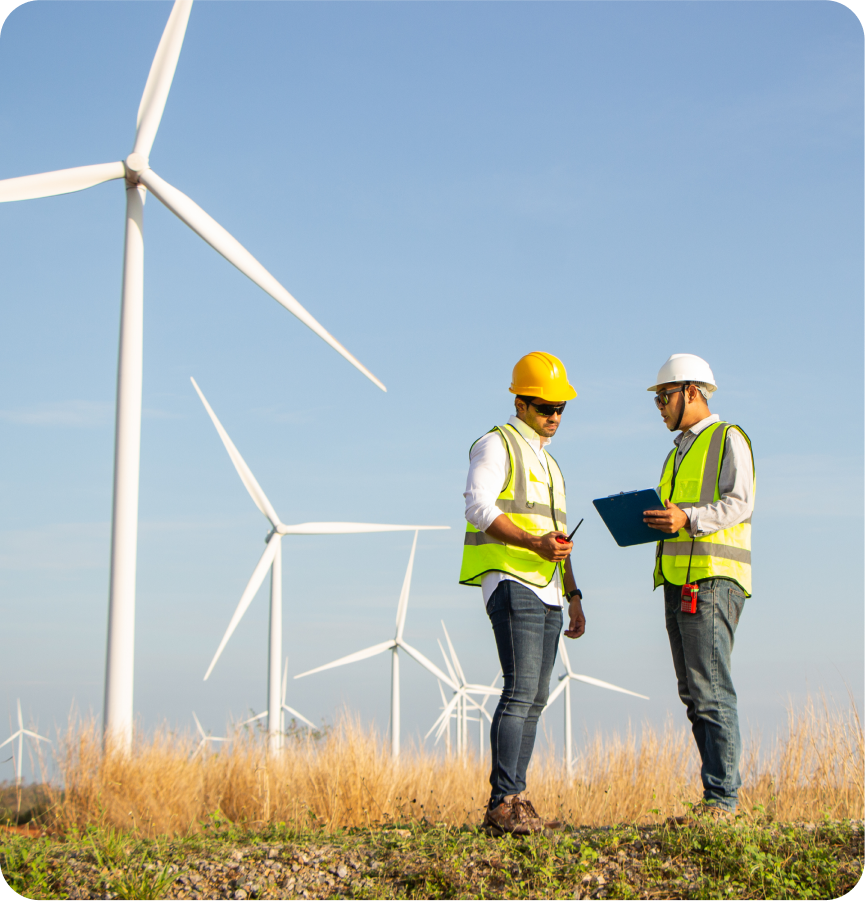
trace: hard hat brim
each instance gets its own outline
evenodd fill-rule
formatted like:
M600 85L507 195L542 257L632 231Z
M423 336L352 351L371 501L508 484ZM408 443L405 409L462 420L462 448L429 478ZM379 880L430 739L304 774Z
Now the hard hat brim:
M544 394L541 386L522 386L517 390L513 386L508 389L512 394L516 395L532 397L537 397L552 403L562 403L573 399L578 396L577 391L568 383L568 389L565 393L565 397L549 397Z

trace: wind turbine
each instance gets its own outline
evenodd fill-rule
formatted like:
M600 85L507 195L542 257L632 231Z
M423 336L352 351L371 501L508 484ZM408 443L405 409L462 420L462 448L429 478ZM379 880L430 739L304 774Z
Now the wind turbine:
M294 525L283 524L195 381L190 379L211 419L242 481L253 501L272 526L267 536L265 550L255 568L226 631L204 677L207 680L228 641L270 570L271 576L268 682L268 748L275 752L282 748L280 683L279 662L282 658L282 569L281 540L286 535L324 535L447 529L448 526L393 525L338 522L311 522Z
M293 678L298 679L318 672L366 659L389 650L392 652L392 672L390 724L392 757L397 758L400 752L400 731L401 725L400 706L399 657L400 648L439 679L456 689L455 683L419 651L407 643L403 637L409 597L410 586L419 528L438 529L450 527L409 527L416 529L405 576L398 603L395 634L394 638L297 675Z
M205 732L194 711L193 715L201 740L195 751L190 759L193 760L202 752L209 741L218 742L230 742L231 738L221 737L214 737Z
M559 643L559 651L567 671L559 677L559 684L551 693L547 702L547 708L564 691L565 697L564 727L565 731L565 754L568 771L573 767L572 727L571 712L571 681L577 681L582 682L610 690L649 700L647 696L625 689L592 677L576 673L572 670L567 651L564 636L560 634Z
M122 285L121 320L117 388L109 614L103 727L105 738L126 751L131 747L133 720L134 627L143 359L143 210L147 190L212 247L382 389L384 385L320 325L277 280L250 253L190 198L158 176L150 167L149 157L165 106L186 31L192 0L176 0L154 57L138 110L134 147L125 160L0 180L0 202L34 199L80 191L111 180L124 179L126 192L126 214Z
M50 739L41 736L36 733L24 728L20 699L17 699L17 712L19 729L0 745L1 748L18 738L18 753L16 763L16 784L20 785L22 781L23 739L25 735L37 740L51 743Z
M457 721L456 735L458 756L467 753L468 740L467 729L469 705L478 711L478 718L482 713L490 723L492 718L485 708L471 697L474 693L485 697L498 693L496 687L468 683L459 661L443 620L442 625L450 654L450 659L440 641L438 642L447 668L452 680L450 684L454 690L454 694L425 737L436 731L436 743L447 730L449 742L449 728L451 716L455 714Z
M288 667L288 659L286 656L282 679L281 710L280 731L285 735L284 713L288 713L297 719L302 720L309 728L316 729L315 724L293 708L287 705L286 701L287 689ZM255 715L244 721L241 725L246 725L268 716L268 711L266 710L256 715Z

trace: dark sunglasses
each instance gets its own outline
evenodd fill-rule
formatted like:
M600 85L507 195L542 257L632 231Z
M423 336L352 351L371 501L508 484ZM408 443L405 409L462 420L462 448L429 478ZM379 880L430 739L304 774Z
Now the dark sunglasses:
M661 409L669 403L670 397L674 394L686 391L688 385L658 393L654 397L654 401L657 407Z
M527 403L534 407L543 416L548 417L557 413L561 415L565 409L567 401L559 404L538 404L530 400Z

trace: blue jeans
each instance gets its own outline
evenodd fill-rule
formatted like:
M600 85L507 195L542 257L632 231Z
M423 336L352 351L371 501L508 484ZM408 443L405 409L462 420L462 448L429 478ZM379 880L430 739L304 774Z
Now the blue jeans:
M533 750L539 717L545 706L549 695L549 686L563 620L562 609L545 606L529 587L509 579L499 584L489 600L487 608L495 636L504 682L504 687L491 724L490 739L492 759L490 807L498 806L505 796L519 793L526 789L526 773Z
M734 582L727 579L700 580L696 613L681 613L681 586L664 583L666 623L678 685L678 693L685 706L702 762L701 775L705 800L731 811L737 807L737 794L741 781L738 767L741 751L736 695L731 676L731 657L735 633L745 602L744 591Z

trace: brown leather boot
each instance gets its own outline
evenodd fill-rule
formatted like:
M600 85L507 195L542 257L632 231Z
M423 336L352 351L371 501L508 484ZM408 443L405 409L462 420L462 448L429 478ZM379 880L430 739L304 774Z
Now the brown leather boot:
M528 819L534 823L537 823L540 829L558 830L562 828L562 822L558 820L543 820L533 806L530 800L523 795L523 793L514 796L512 803L515 805L519 805L523 808ZM534 828L533 831L538 831Z
M665 825L670 828L693 828L700 824L710 824L722 822L735 822L735 812L709 802L701 801L693 805L690 814L682 816L666 818Z
M544 829L539 820L530 818L523 804L513 802L518 796L507 796L500 804L493 808L488 807L485 814L483 825L492 835L497 836L507 833L525 835Z

